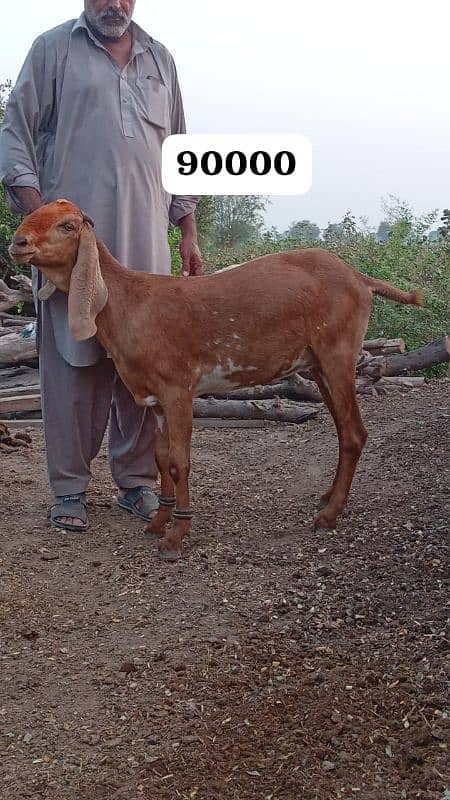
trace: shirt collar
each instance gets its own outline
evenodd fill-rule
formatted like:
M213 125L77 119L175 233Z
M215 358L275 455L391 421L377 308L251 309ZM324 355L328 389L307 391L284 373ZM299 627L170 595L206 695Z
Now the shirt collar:
M133 20L130 25L133 38L133 47L132 56L149 49L154 39L148 34L138 25ZM76 21L72 29L72 34L76 29L84 28L92 40L97 44L102 46L100 41L96 39L96 38L89 28L87 24L84 11Z

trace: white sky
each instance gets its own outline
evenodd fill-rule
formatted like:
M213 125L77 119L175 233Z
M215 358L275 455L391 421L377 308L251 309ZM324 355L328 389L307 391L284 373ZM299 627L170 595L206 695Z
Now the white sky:
M284 229L294 220L309 218L322 226L341 219L348 208L358 216L366 215L374 226L382 216L380 199L392 193L411 203L418 213L450 206L450 140L449 53L450 5L447 0L375 0L271 0L223 0L219 4L204 0L136 1L135 20L171 50L177 63L190 133L225 132L289 132L306 134L312 140L314 159L313 188L302 197L274 198L266 222ZM2 4L0 40L0 80L16 77L32 40L41 32L81 13L83 0L18 0Z

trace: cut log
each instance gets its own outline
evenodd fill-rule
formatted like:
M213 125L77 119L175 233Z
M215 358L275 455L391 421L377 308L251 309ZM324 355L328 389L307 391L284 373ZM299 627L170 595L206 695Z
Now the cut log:
M306 402L321 402L322 398L317 388L316 384L299 376L298 374L294 374L284 381L270 385L245 388L234 390L225 395L213 395L217 399L250 400L261 400L278 398Z
M384 377L375 381L371 377L363 376L356 379L356 390L358 394L370 395L377 396L387 394L401 390L408 390L414 388L419 388L425 384L426 380L424 377L402 377L398 376Z
M299 424L318 414L318 407L309 406L305 404L282 404L276 401L269 401L219 400L212 398L194 400L194 418L246 419L262 419Z
M17 285L18 289L22 292L24 296L25 302L29 302L33 303L34 301L32 285L32 280L27 276L23 274L19 274L11 277L11 281Z
M16 396L36 395L40 393L40 385L36 384L28 386L16 386L2 387L2 384L0 382L0 399L5 398Z
M36 317L30 317L19 315L9 314L5 312L0 312L0 319L2 323L3 327L6 327L18 325L25 325L36 322Z
M268 420L298 424L309 419L318 413L318 408L304 404L281 404L280 402L272 401L217 400L213 398L194 400L194 418L200 419L259 420ZM41 397L39 392L29 393L28 387L13 394L10 390L0 390L0 415L19 412L41 410Z
M384 376L381 380L381 384L388 386L404 388L417 388L422 386L426 383L426 378L422 376Z
M0 327L0 337L3 337L12 333L20 334L23 329L23 326L12 326L8 327Z
M19 287L18 289L12 289L2 280L0 280L0 311L6 311L11 308L13 308L19 303L33 303L33 297L31 287L31 280L22 275L14 278Z
M14 367L0 369L0 387L5 388L24 387L28 386L39 385L39 370L31 367L23 366L18 366Z
M41 398L40 394L24 395L12 395L5 397L0 396L0 415L5 414L27 411L36 411L41 410Z
M448 335L444 336L415 350L402 354L387 356L377 356L364 360L358 365L357 373L375 378L383 376L397 376L406 375L450 361L450 341Z
M401 338L395 339L377 338L379 339L365 340L363 343L363 350L368 351L370 355L374 356L377 355L391 355L405 352L406 346L404 340Z
M0 366L12 365L19 363L34 361L37 357L36 342L34 338L25 338L15 332L0 338Z

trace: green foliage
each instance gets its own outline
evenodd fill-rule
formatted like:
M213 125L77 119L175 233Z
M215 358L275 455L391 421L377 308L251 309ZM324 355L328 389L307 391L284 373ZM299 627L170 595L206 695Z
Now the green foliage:
M302 220L297 222L293 222L283 236L287 239L301 240L307 242L317 242L320 238L320 228L314 223L309 220Z
M388 281L407 291L413 288L423 288L425 297L425 308L399 305L380 298L375 298L368 330L369 337L385 336L392 339L403 335L408 348L412 349L445 333L449 325L450 289L450 255L442 243L430 242L426 234L436 217L435 212L421 217L415 217L408 205L395 198L390 198L384 209L390 231L387 241L379 241L369 233L359 230L349 214L344 218L341 235L326 243L326 247L366 274Z
M387 222L386 220L382 220L379 224L376 235L379 242L387 243L392 231L392 225Z
M12 82L9 80L4 83L0 83L0 122L2 121L7 102L12 86Z
M268 199L263 197L248 195L240 196L218 196L214 198L214 223L212 229L211 241L218 247L234 247L261 237L261 231L263 224L263 213L266 208Z
M7 206L5 199L3 186L0 183L0 277L4 280L9 274L16 274L20 271L29 274L29 268L12 267L8 253L8 247L11 241L14 232L21 219L12 213Z
M323 232L323 239L326 244L330 243L341 238L343 231L343 223L329 223L327 227Z
M181 241L181 228L170 225L168 233L168 240L171 254L172 274L177 276L181 276L182 260L179 250L179 246Z
M197 206L195 214L196 220L197 230L200 248L204 248L210 240L212 236L215 222L215 197L211 196L202 196Z
M19 223L19 217L13 214L9 209L6 203L3 185L0 184L0 276L3 280L10 274L18 273L19 269L11 266L8 254L8 247L15 229ZM11 81L0 84L0 124L3 118L7 100L11 89Z
M444 243L447 249L450 250L450 209L444 209L441 218L442 226L438 228L438 235Z

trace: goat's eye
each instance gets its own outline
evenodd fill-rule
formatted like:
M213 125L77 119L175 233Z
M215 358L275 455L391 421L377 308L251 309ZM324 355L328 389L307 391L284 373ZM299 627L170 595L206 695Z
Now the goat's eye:
M75 225L72 223L65 223L63 226L63 227L66 231L70 232L75 230Z

